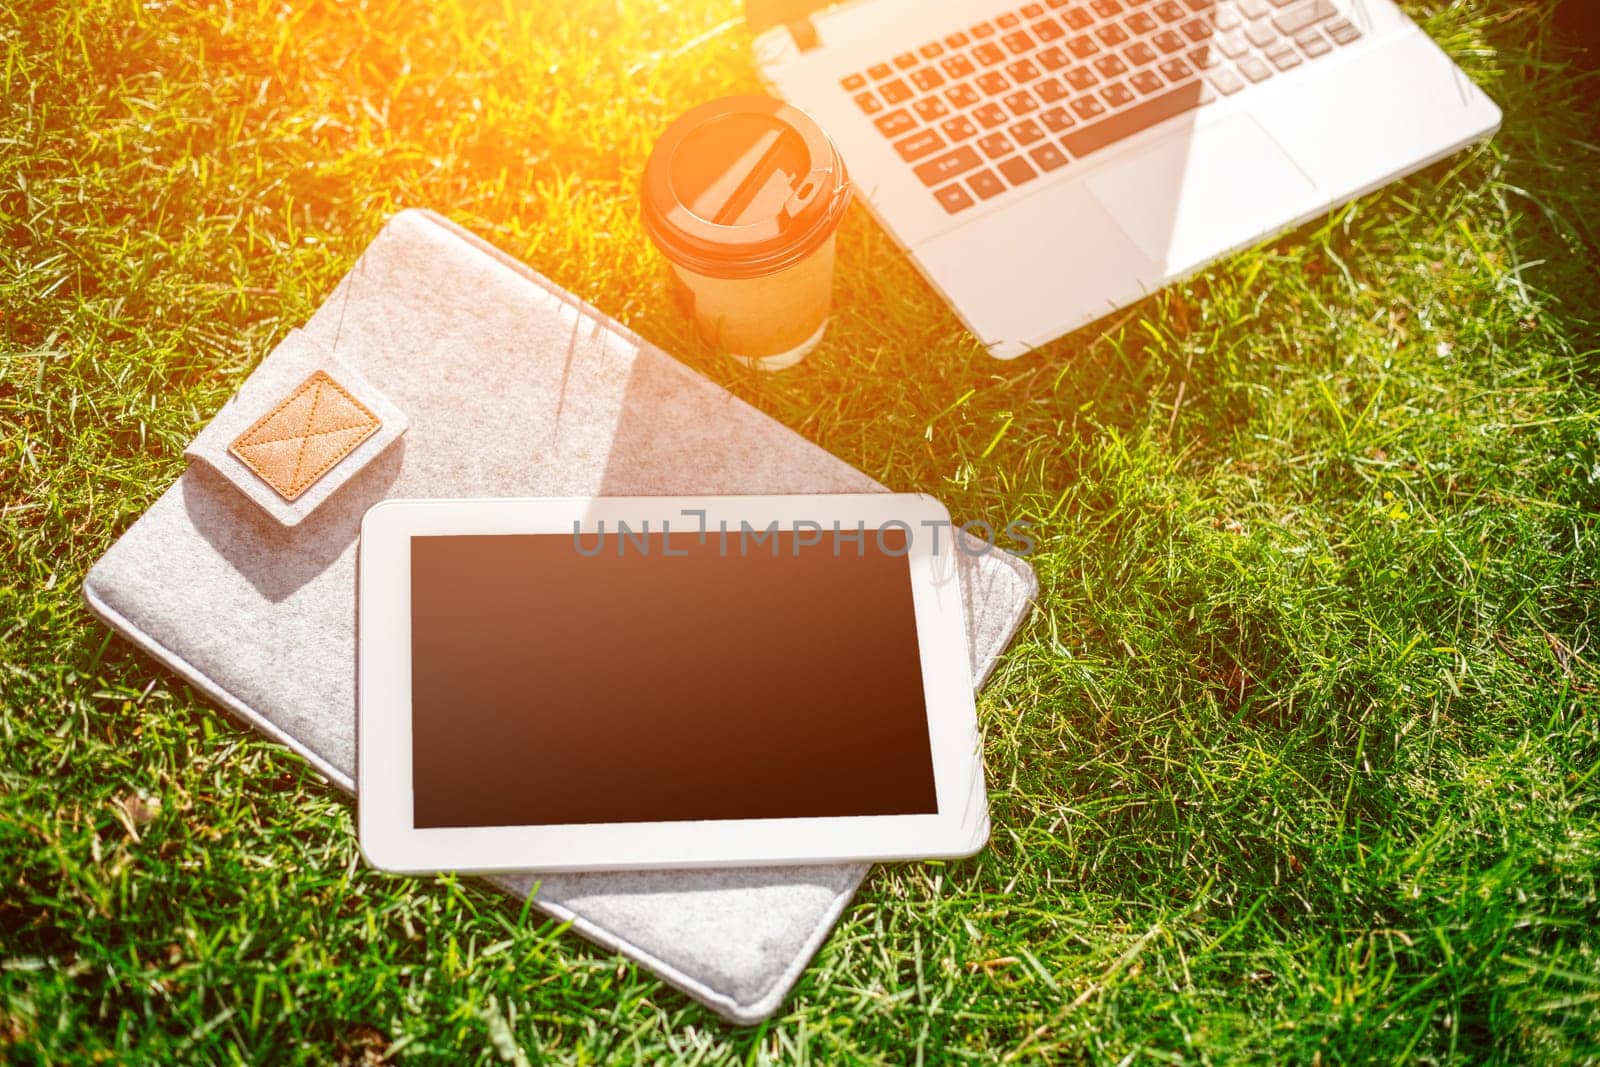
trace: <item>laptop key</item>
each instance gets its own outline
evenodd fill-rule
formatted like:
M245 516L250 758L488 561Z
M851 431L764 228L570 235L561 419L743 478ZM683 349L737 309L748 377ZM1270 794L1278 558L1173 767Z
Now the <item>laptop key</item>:
M1088 67L1078 67L1064 75L1067 82L1074 88L1081 91L1092 88L1099 80L1095 73Z
M999 177L989 170L985 170L972 175L968 180L969 187L982 199L990 199L1004 192L1006 187Z
M855 96L854 101L863 112L869 115L875 114L883 109L883 104L872 91L866 91Z
M1338 10L1330 0L1309 0L1296 7L1282 11L1274 16L1271 22L1283 35L1292 36L1319 22L1333 18L1339 14Z
M1327 33L1339 45L1347 45L1360 38L1363 34L1356 26L1344 19L1340 19L1331 23L1325 28Z
M1143 35L1149 33L1157 28L1158 24L1154 17L1147 12L1140 11L1131 15L1125 20L1124 24L1130 32L1136 35Z
M1252 20L1257 20L1268 14L1268 7L1264 0L1235 0L1235 5L1240 13L1245 17Z
M1217 46L1223 54L1232 59L1236 59L1245 54L1249 51L1249 45L1240 34L1226 34L1216 39Z
M1044 10L1043 5L1039 3L1029 3L1020 9L1020 13L1023 18L1030 19L1036 18L1043 14Z
M1033 84L1033 90L1044 103L1050 104L1064 99L1070 94L1057 78L1049 78Z
M970 119L965 116L957 116L940 123L940 128L948 140L952 143L957 143L968 139L978 133L977 128Z
M1214 31L1209 23L1200 19L1194 19L1183 24L1180 29L1187 37L1196 42L1205 40L1213 36Z
M902 79L896 78L879 86L879 91L885 101L889 104L897 104L910 99L915 95L909 86Z
M1006 123L1011 119L1008 113L997 104L990 102L974 110L972 115L984 129L993 129Z
M1148 44L1142 41L1138 41L1123 50L1122 56L1131 64L1135 66L1142 66L1155 61L1157 57L1155 50Z
M997 165L1000 171L1012 185L1020 185L1038 177L1038 173L1026 159L1020 156L1013 156L1002 161Z
M1148 95L1165 90L1166 83L1156 72L1147 70L1135 74L1128 80L1141 94Z
M1042 112L1039 117L1040 123L1052 133L1060 133L1076 124L1071 114L1061 107L1056 107Z
M1245 87L1245 82L1229 67L1220 67L1210 72L1208 76L1212 84L1221 92L1226 95L1232 95Z
M918 59L914 53L905 53L895 57L893 61L896 68L902 70L906 70L917 65Z
M968 108L978 103L981 99L980 95L968 84L964 83L945 90L945 95L952 107L959 110Z
M1185 9L1173 0L1162 0L1162 2L1155 5L1152 11L1164 22L1169 23L1178 22L1188 17Z
M1120 25L1111 24L1095 30L1095 35L1105 46L1115 47L1129 40L1130 36Z
M1186 41L1174 31L1166 30L1152 37L1151 41L1163 54L1170 54L1180 51L1186 47Z
M988 71L974 80L977 87L987 94L993 96L1003 92L1011 87L1011 83L999 71Z
M1102 121L1067 133L1060 138L1061 143L1072 155L1080 158L1139 133L1157 124L1196 109L1215 98L1203 82L1196 80L1112 114Z
M953 79L957 79L969 76L976 68L972 61L964 55L954 55L941 61L941 66L947 76Z
M863 74L857 73L848 76L841 80L841 87L847 92L855 93L865 87L867 83L866 78Z
M1010 128L1009 132L1013 140L1020 146L1026 146L1034 144L1043 139L1046 135L1044 129L1031 119L1027 119Z
M949 109L942 98L935 96L930 96L917 100L912 107L924 121L931 122L941 119L949 113Z
M1064 36L1066 31L1062 27L1055 19L1048 18L1034 24L1031 28L1034 35L1040 42L1049 42Z
M973 206L976 202L968 191L959 184L953 184L942 188L935 191L935 197L948 213L954 214Z
M997 132L983 137L977 142L978 146L989 159L997 159L1014 151L1014 147L1004 133Z
M915 128L918 123L906 109L898 109L874 120L874 124L884 136L892 138L897 137Z
M1111 107L1122 107L1132 102L1135 98L1134 94L1122 82L1118 82L1101 89L1101 95Z
M1065 66L1071 62L1068 56L1058 47L1053 46L1039 53L1036 57L1037 61L1047 70L1053 71Z
M996 31L994 25L988 22L984 22L970 27L970 31L975 38L985 38L994 35Z
M1279 36L1270 24L1264 22L1251 25L1245 30L1245 36L1251 44L1257 48L1265 49L1278 40Z
M1315 29L1304 32L1296 37L1295 41L1308 58L1317 58L1332 51L1332 45L1319 33Z
M1081 30L1093 24L1095 18L1088 11L1080 7L1074 7L1063 14L1062 19L1070 30Z
M888 63L881 63L873 66L868 69L868 73L871 78L876 81L880 81L893 75L893 68Z
M1280 70L1287 70L1300 65L1303 61L1294 48L1285 42L1273 47L1266 52L1267 58Z
M1067 49L1075 56L1080 59L1086 59L1099 52L1099 47L1092 38L1085 36L1079 36L1067 42Z
M1171 82L1181 81L1193 74L1191 68L1181 59L1172 59L1160 64L1159 69L1164 76Z
M1038 109L1040 105L1036 99L1028 92L1024 90L1009 95L1004 98L1004 102L1014 115L1020 116L1028 114Z
M1121 13L1123 7L1115 0L1091 0L1090 7L1102 17L1109 18Z
M939 185L953 178L982 165L982 159L970 145L963 145L951 151L919 164L913 169L916 176L927 186Z
M922 159L946 147L945 143L936 130L925 128L893 145L904 161L913 162Z
M1012 29L1016 27L1020 24L1020 16L1014 12L999 16L995 21L998 28L1004 30Z
M1007 49L1014 54L1021 54L1032 50L1037 46L1035 41L1026 31L1018 30L1004 36L1001 40Z
M986 42L972 50L972 56L985 66L993 66L1007 59L1007 53L997 45L991 42Z
M1046 144L1030 150L1028 154L1035 164L1042 172L1050 172L1066 164L1068 160L1066 154L1053 144Z
M1188 53L1188 59L1197 69L1208 70L1220 66L1221 60L1216 50L1207 45L1203 45Z
M944 40L945 46L950 49L957 49L962 48L969 44L971 39L966 33L959 32L947 36Z
M1128 67L1119 57L1111 55L1102 57L1094 62L1094 67L1103 77L1110 78L1119 76L1127 71Z
M924 58L930 60L934 59L943 54L945 50L943 45L938 42L933 42L923 46L919 50L919 54Z
M1258 83L1266 80L1272 76L1273 71L1259 58L1251 54L1238 61L1237 65L1240 72L1253 83Z
M1041 71L1029 60L1024 59L1007 65L1005 71L1017 85L1021 85L1037 79L1041 75Z
M1075 113L1082 119L1086 121L1105 114L1106 108L1098 99L1092 96L1084 96L1073 101L1070 106Z
M920 90L924 92L930 92L945 84L945 78L932 66L919 69L910 75L912 83Z

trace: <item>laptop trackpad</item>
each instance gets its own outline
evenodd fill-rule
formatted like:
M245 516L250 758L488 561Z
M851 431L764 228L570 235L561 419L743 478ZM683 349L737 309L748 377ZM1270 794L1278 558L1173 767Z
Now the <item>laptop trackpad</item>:
M1187 130L1088 177L1088 188L1147 255L1174 275L1193 269L1230 250L1244 246L1283 228L1288 222L1325 205L1326 199L1272 138L1252 118L1240 114L1197 130Z

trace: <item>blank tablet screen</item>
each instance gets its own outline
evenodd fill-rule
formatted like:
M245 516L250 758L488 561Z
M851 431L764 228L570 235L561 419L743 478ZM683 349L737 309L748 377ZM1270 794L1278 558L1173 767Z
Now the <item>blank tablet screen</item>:
M776 532L763 541L673 532L668 556L661 536L489 535L413 537L411 543L413 768L414 820L418 828L924 814L937 809L905 532L892 528L836 545L831 534L797 548L794 532Z

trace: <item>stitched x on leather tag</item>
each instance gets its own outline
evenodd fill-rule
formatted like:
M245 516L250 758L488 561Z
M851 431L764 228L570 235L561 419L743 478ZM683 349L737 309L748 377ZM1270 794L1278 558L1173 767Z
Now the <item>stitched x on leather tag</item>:
M293 501L379 429L383 422L327 373L319 369L230 444L229 451L287 501Z

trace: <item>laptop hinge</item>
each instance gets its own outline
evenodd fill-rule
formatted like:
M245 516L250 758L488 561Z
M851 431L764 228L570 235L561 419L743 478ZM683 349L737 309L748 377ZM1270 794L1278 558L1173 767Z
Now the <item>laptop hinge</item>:
M803 53L815 49L820 43L819 35L812 17L813 13L830 5L828 0L745 0L746 20L750 30L756 34L780 25L787 29L798 50Z
M808 52L816 48L820 42L815 25L811 18L807 17L801 20L787 23L786 27L800 52Z

